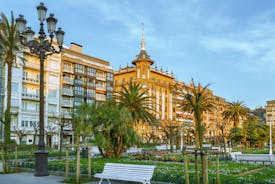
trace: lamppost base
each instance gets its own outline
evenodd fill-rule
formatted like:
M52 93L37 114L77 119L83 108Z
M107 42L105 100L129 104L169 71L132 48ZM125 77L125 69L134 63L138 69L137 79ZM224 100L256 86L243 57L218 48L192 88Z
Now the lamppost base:
M36 163L35 164L35 174L33 175L38 176L47 176L49 175L48 170L48 152L45 150L37 150L39 151L35 152Z

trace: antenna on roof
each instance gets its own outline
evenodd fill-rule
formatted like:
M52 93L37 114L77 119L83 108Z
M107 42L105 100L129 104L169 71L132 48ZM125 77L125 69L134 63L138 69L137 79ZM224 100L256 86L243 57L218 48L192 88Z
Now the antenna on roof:
M145 50L145 46L144 33L144 23L142 23L142 35L141 46L141 50Z

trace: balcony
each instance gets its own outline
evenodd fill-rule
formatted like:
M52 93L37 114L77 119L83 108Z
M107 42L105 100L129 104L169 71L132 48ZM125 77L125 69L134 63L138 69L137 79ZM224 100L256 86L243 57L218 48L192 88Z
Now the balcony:
M35 84L39 85L39 82L40 80L33 78L27 77L23 77L23 82Z
M32 115L38 115L39 114L39 110L29 109L22 109L22 113Z
M74 73L74 71L73 67L66 65L65 64L62 68L63 72Z
M70 88L62 88L62 95L73 96L73 90Z
M48 117L52 117L57 118L58 117L58 113L56 112L48 112Z
M87 82L87 86L90 87L95 87L96 86L95 83L91 83Z
M106 90L106 85L96 85L96 90Z
M62 100L62 104L61 102L62 106L67 107L73 107L73 101L71 100Z
M74 79L73 79L69 77L63 77L63 83L73 85L74 83Z
M75 79L74 82L76 84L80 85L84 85L84 81L83 80L79 80Z
M68 111L63 110L62 113L62 118L69 119L73 118L72 117L71 113L72 112Z
M96 78L97 80L106 81L106 76L102 75L98 75L97 73Z
M34 94L22 93L22 99L34 100L39 101L39 95Z
M29 68L33 69L40 70L40 64L39 63L29 62L31 61L26 61L24 66L25 68Z
M109 86L107 88L108 91L113 91L113 87Z

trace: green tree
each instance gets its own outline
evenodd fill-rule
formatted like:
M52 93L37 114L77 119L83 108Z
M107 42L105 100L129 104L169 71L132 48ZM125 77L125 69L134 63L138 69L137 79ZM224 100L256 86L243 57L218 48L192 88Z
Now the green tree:
M244 129L238 128L232 128L230 132L229 137L231 141L233 149L235 147L245 139L245 134L243 130Z
M269 129L268 125L261 123L258 117L254 116L250 116L244 123L243 128L245 135L246 142L247 142L249 147L255 146L262 147L264 143L264 142L268 141L269 135L268 136Z
M120 106L113 101L109 101L93 106L92 119L93 129L95 137L95 143L98 147L103 157L107 158L110 157L120 158L122 154L126 149L135 144L139 143L139 137L136 133L134 128L133 123L132 115L128 108L124 107L125 106Z
M7 67L7 76L8 74L7 83L7 108L4 114L4 120L1 121L4 125L4 132L5 152L5 160L3 164L4 166L4 173L9 173L9 169L8 148L6 147L10 146L10 134L11 118L11 114L10 110L11 106L11 91L12 71L12 67L16 62L16 56L17 58L19 51L20 53L20 42L18 33L16 27L15 19L14 18L13 13L11 13L11 20L10 22L4 13L1 13L0 30L0 43L1 53L0 53L3 60L3 64L8 66Z
M80 137L82 138L82 142L85 142L85 138L90 134L92 133L92 128L91 119L90 108L92 107L85 103L84 103L79 106L79 107L75 109L72 115L72 122L73 128L75 135L75 143L77 146L80 142Z
M249 109L245 106L243 102L239 101L235 101L237 102L230 102L229 105L226 110L222 113L224 120L231 121L233 121L234 125L235 128L239 127L239 125L241 117L242 119L246 118L249 112Z
M142 84L138 83L133 83L131 80L128 85L124 85L122 86L122 90L118 92L116 92L116 99L118 102L120 107L126 107L131 113L132 118L134 123L138 123L140 120L147 123L151 124L155 122L156 122L155 116L153 115L154 111L152 108L152 102L151 97L147 95L148 89L147 90L143 88L142 89Z
M205 125L203 122L203 113L205 112L212 111L215 107L215 105L210 93L208 89L209 85L209 84L203 87L200 83L196 86L193 79L192 80L190 86L186 86L182 92L183 101L182 102L181 106L183 111L185 112L189 112L193 114L193 118L195 122L195 131L196 149L200 148L202 152L203 137L204 135ZM204 183L208 183L207 172L206 168L208 167L204 164L206 164L203 158L203 154L201 154L201 161L203 173L203 181ZM196 183L199 183L198 174L198 162L196 158Z

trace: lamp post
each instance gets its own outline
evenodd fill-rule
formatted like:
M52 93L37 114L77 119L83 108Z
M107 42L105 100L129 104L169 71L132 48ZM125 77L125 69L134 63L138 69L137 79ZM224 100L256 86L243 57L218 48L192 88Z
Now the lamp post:
M272 155L273 154L272 145L272 119L273 121L272 116L270 113L267 117L267 121L269 121L270 127L270 136L269 151L269 155Z
M40 101L39 124L39 141L38 150L35 154L36 161L35 168L35 176L45 176L49 175L48 172L48 153L45 148L44 133L44 61L47 57L47 56L51 55L55 53L60 53L62 49L64 34L66 33L60 28L56 29L57 19L54 18L54 14L50 14L48 18L46 18L47 9L44 5L44 3L40 3L39 7L37 5L38 18L40 22L40 27L38 39L34 39L34 31L32 31L30 27L26 27L27 20L26 22L23 15L19 15L19 16L16 20L16 27L20 34L20 40L21 44L29 48L30 53L38 56L40 60ZM46 19L49 36L48 39L44 29L44 22ZM55 35L58 46L58 50L54 47L53 43L54 33Z

